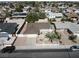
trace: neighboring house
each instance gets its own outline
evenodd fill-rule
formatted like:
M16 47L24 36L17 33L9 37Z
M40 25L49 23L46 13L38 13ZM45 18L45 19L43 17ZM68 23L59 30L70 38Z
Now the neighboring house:
M46 6L45 11L46 13L51 12L51 8L47 7Z
M61 5L63 6L58 6L58 8L63 10L67 8L67 6L65 6Z
M27 6L23 8L23 11L30 11L32 9L31 6Z
M79 36L79 24L75 23L67 22L61 23L63 22L55 22L55 23L57 30L67 30L65 31L69 30L70 31L75 35Z
M45 12L45 8L40 8L40 12Z
M79 9L78 9L74 12L77 13L79 16Z
M7 32L8 34L12 34L16 33L16 32L18 28L17 29L18 24L16 23L0 23L0 32Z
M13 12L12 14L12 18L26 18L26 16L28 12Z
M68 8L64 10L63 9L63 13L66 17L67 15L67 18L74 21L78 20L79 16L78 17L79 13L79 10L73 7L70 7Z
M69 13L76 11L76 8L72 7L68 7L65 11Z
M69 19L74 21L78 20L78 14L77 14L73 12L71 13L66 13L66 15L68 18Z
M56 13L60 11L59 10L58 7L51 7L51 11Z
M62 11L64 14L69 13L75 12L77 9L73 7L69 7L67 8Z
M10 8L8 11L11 12L15 12L15 9Z
M0 14L0 22L4 22L5 18L4 16Z
M63 19L63 14L61 13L57 13L49 12L47 13L46 14L46 15L49 19L59 21L61 21L62 17Z

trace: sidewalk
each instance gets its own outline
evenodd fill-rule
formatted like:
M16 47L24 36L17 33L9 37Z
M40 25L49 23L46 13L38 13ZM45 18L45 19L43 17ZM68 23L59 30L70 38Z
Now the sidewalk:
M29 50L42 49L69 49L71 48L69 47L73 45L59 45L60 46L53 45L49 46L51 45L43 45L39 46L16 46L16 50L26 50L24 49Z

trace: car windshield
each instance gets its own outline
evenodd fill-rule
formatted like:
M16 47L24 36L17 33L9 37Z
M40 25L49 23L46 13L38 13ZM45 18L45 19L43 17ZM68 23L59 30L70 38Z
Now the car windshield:
M79 49L79 46L76 47Z

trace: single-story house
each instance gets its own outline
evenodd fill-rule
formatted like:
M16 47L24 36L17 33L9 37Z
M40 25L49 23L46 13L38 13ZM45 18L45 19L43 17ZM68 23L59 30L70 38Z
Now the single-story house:
M4 22L5 18L6 17L0 14L0 22Z
M61 23L63 22L54 22L56 26L57 29L60 30L67 30L65 31L70 30L73 34L78 35L79 35L79 24L75 23L67 22Z
M28 12L13 12L12 14L12 18L26 18L26 16Z
M50 8L46 9L48 8L45 8L45 13L47 13L51 12L51 9Z
M57 13L55 12L59 12L59 9L56 7L51 7L51 11Z
M23 8L23 11L30 11L32 9L31 6L27 6Z
M69 13L76 11L76 8L72 7L68 7L68 8L64 10Z
M77 13L79 16L79 9L78 9L74 12Z
M18 24L16 23L0 23L0 32L7 32L8 34L12 34L16 33Z
M45 8L40 8L40 12L45 12Z
M70 19L74 21L77 20L78 20L78 14L77 14L73 12L72 13L68 13L64 14Z
M50 12L46 14L47 17L52 20L61 21L62 17L63 19L63 14L61 13L56 13Z

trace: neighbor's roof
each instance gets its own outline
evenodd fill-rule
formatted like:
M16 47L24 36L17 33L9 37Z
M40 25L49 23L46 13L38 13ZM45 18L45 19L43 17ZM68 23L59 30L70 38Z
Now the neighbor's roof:
M1 14L0 13L0 18L5 18L5 16L4 16Z
M57 13L49 12L47 15L48 18L52 18L59 17L63 17L63 14L61 13Z
M14 33L16 31L17 23L0 23L0 30L1 28L0 32L6 32L10 34Z
M26 16L28 12L14 12L12 15L12 17L26 17Z
M74 12L70 13L66 13L67 17L70 18L74 17L78 17L79 16L75 13Z
M63 22L65 23L59 22L54 22L56 26L57 29L62 29L66 28L72 30L70 31L75 32L79 31L79 24L68 22Z

